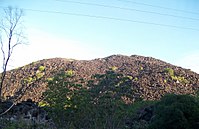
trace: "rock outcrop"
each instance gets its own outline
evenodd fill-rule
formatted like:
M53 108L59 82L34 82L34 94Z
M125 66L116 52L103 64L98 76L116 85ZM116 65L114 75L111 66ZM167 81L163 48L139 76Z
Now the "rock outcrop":
M36 103L32 102L32 100L28 99L27 101L23 101L19 103L18 103L11 108L8 112L0 117L1 121L6 120L8 120L12 122L25 122L27 126L28 125L32 126L37 125L45 125L45 127L51 127L49 128L54 129L55 127L52 121L49 117L46 111L37 105ZM5 111L11 107L12 106L12 102L6 101L4 102L2 102L0 108L1 109L1 113ZM0 124L1 126L2 124L2 123Z

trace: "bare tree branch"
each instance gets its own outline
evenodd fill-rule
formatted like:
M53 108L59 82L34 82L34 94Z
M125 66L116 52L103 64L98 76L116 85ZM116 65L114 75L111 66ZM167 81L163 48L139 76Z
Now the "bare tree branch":
M3 43L1 39L1 49L3 56L3 66L2 66L4 70L5 62L5 53L3 47Z
M12 108L15 104L16 103L12 103L12 105L5 111L0 114L0 116L4 115L5 114L12 109Z
M16 9L18 8L13 9L12 7L7 7L9 8L5 8L4 11L5 16L4 19L0 20L2 21L0 27L1 31L0 36L1 48L3 59L3 72L1 73L0 84L0 102L2 101L3 97L2 90L7 87L4 86L4 81L6 76L7 68L9 61L13 53L14 48L24 43L23 40L24 39L23 35L22 26L19 25L22 25L21 17L23 16L23 11L20 9Z
M15 47L24 43L23 40L24 39L22 28L20 25L22 25L21 20L22 15L23 17L23 11L16 8L16 9L11 8L13 7L9 7L5 9L4 10L5 15L4 19L1 20L0 29L0 36L1 50L3 58L2 69L3 67L3 72L1 73L0 82L0 102L2 102L4 96L3 95L3 88L7 90L7 86L4 86L4 82L6 75L7 71L7 67L11 56ZM16 104L16 100L20 99L21 97L19 97L14 100L12 100L12 102L13 104L5 111L0 114L1 115L5 114L6 113ZM5 38L2 37L5 36ZM22 96L22 94L20 95Z

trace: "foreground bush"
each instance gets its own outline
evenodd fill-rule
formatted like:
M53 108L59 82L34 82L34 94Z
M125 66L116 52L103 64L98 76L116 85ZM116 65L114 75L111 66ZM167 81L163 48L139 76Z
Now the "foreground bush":
M53 119L57 127L61 129L135 129L143 129L147 128L152 129L198 129L199 127L198 123L199 119L199 102L197 98L192 96L186 95L167 95L161 99L158 103L154 102L145 101L135 101L141 98L134 98L134 92L132 83L131 79L127 76L117 73L113 71L108 71L104 74L97 75L93 76L93 80L87 81L82 80L86 86L81 85L80 80L74 80L74 72L70 70L71 71L62 72L53 78L49 80L48 87L49 88L44 94L44 101L43 103ZM153 104L154 106L151 117L148 120L140 118L139 114L137 115L136 111L140 110L141 108L146 107ZM122 99L125 97L127 99Z
M0 119L0 129L54 129L54 128L48 125L42 124L33 123L35 124L26 123L28 122L22 119L18 119L20 120L15 121L4 119Z
M156 104L155 109L155 116L151 123L149 127L149 129L192 129L198 129L199 127L199 102L196 97L188 95L177 95L171 94L173 95L167 95L162 98L160 102Z
M62 72L50 80L48 84L48 90L44 94L44 101L42 105L46 106L48 111L51 115L58 128L65 128L78 129L83 128L90 129L99 128L110 129L127 128L125 121L127 118L133 111L132 105L133 101L133 97L134 93L131 82L131 78L125 76L117 73L113 71L108 71L104 74L97 75L93 76L92 80L85 82L87 85L82 87L81 83L79 84L80 81L73 81L74 73L69 74L69 72ZM128 102L124 100L124 97L127 98Z

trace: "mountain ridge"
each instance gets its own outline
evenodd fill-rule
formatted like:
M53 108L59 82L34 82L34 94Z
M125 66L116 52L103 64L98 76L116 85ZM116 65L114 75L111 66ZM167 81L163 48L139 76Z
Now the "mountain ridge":
M28 87L24 94L19 101L24 100L31 99L37 102L42 99L42 93L46 90L47 86L47 80L55 76L61 71L67 71L72 70L75 74L75 79L83 79L89 81L93 75L98 74L105 74L107 70L114 69L115 72L123 74L132 78L132 88L137 88L137 93L141 98L145 100L149 100L160 99L163 95L168 93L185 94L194 94L198 91L199 85L199 74L187 69L182 68L152 57L147 57L136 55L127 56L123 55L113 55L103 58L98 58L91 60L77 60L61 58L56 58L46 59L40 60L7 72L5 83L6 88L4 88L4 98L14 98L14 96L18 96L20 91L24 88Z

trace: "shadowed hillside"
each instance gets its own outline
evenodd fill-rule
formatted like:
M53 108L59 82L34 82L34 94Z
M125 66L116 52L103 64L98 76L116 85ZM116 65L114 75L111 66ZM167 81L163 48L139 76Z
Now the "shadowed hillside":
M4 88L4 97L12 99L22 93L23 93L21 100L25 100L30 99L37 102L42 98L42 92L44 92L47 86L47 81L57 74L61 71L67 71L75 73L75 80L79 80L81 79L89 81L93 75L106 73L107 70L114 70L115 72L123 74L131 79L132 87L134 90L135 98L139 97L145 100L151 100L160 99L163 95L167 93L186 94L195 94L199 87L199 75L187 69L175 66L160 60L155 59L150 57L146 57L134 55L130 56L117 55L113 55L108 57L91 60L73 60L60 58L46 59L31 63L23 67L9 71L6 77L5 84L7 88Z

